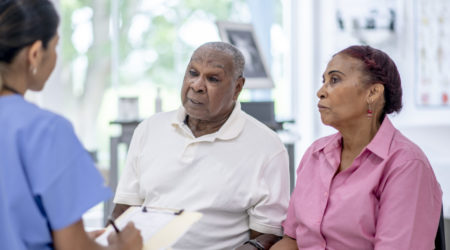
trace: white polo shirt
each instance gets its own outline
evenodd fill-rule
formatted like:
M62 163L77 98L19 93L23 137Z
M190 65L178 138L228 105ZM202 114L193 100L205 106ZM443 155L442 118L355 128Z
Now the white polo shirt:
M174 249L234 249L249 239L249 229L264 233L282 235L281 223L285 218L289 197L289 176L287 151L275 132L241 110L240 104L236 103L234 110L224 125L217 132L196 138L184 122L186 114L182 107L177 111L156 114L139 124L134 133L128 154L127 162L116 191L114 202L122 204L155 206L200 211L204 216L175 244Z

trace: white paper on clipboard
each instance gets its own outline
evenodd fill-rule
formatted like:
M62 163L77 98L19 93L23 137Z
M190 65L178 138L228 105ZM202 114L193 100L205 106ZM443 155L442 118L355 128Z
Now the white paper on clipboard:
M202 214L197 212L185 211L181 212L177 210L161 208L156 208L146 207L143 213L143 207L131 207L120 216L115 222L120 231L122 230L128 222L132 221L141 232L142 237L144 240L144 249L147 250L166 249L170 247L197 221L201 218ZM97 243L106 246L108 245L107 240L108 235L114 231L110 224L103 234L96 239Z

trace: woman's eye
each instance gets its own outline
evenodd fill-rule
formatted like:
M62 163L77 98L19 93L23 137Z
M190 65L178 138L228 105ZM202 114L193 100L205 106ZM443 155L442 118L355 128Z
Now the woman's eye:
M331 79L331 83L333 83L333 84L338 82L339 79L336 77L332 77Z

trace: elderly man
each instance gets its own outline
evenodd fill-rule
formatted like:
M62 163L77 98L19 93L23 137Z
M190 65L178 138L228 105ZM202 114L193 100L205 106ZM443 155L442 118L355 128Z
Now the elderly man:
M140 205L175 208L200 211L204 216L175 244L174 249L268 249L282 233L281 224L285 217L289 196L288 156L285 147L275 133L253 118L242 111L237 100L245 81L243 76L244 60L241 52L232 45L221 42L212 42L200 46L193 54L185 72L181 94L182 106L176 111L156 114L143 122L136 128L129 150L127 162L118 187L114 201L116 205L112 216L117 217L129 206Z

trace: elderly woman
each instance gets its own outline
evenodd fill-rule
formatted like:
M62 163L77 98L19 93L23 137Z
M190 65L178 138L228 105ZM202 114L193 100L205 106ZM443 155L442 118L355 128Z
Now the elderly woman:
M323 85L317 93L319 99L318 106L322 122L337 129L338 133L320 139L313 143L306 152L297 170L297 183L291 198L287 217L283 224L285 237L271 249L433 249L440 214L442 193L429 162L421 149L398 131L392 124L387 115L393 112L399 112L402 106L402 93L400 77L394 62L382 51L366 46L351 46L334 55L323 75Z

